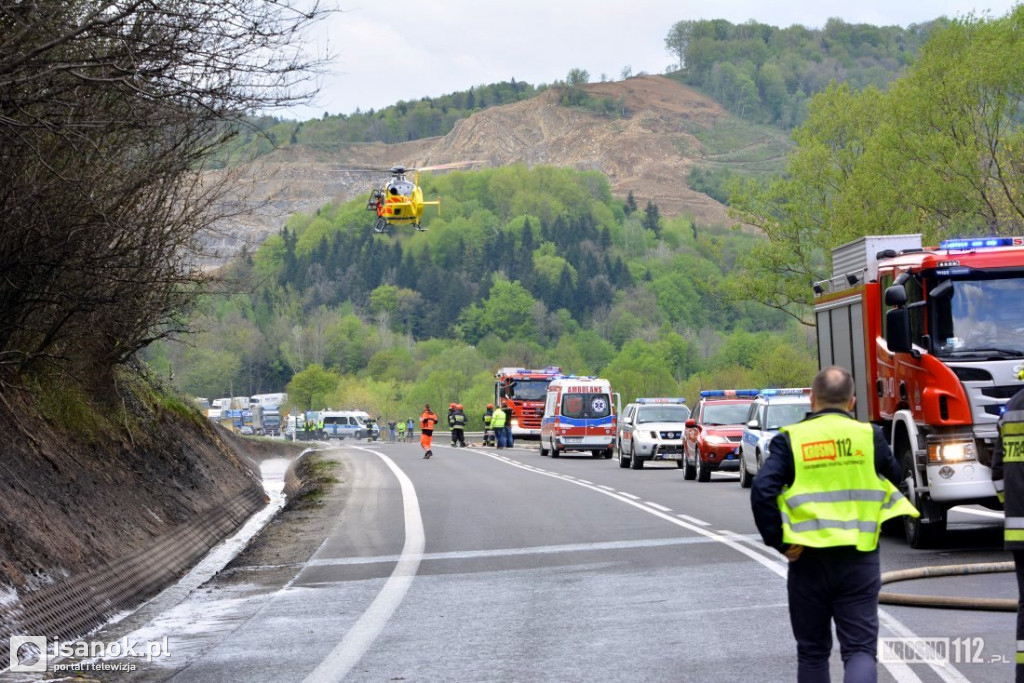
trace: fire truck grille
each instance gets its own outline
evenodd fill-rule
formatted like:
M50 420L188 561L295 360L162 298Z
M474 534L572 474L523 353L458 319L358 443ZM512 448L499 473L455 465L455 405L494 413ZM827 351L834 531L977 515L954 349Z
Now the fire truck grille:
M521 426L525 428L540 429L542 420L540 415L524 414L520 420Z

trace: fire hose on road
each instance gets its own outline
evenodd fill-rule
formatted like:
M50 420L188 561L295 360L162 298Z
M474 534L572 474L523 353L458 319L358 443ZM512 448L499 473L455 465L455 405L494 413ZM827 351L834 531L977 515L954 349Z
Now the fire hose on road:
M879 594L879 602L883 604L952 609L1017 612L1018 601L1014 599L916 595L888 592L884 591ZM883 585L900 581L940 577L1007 572L1014 572L1014 562L1000 562L933 566L886 572L882 573L881 580Z

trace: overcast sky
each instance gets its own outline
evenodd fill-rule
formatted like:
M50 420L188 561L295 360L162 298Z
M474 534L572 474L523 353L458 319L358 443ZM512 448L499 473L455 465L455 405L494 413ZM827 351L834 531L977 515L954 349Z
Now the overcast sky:
M956 18L971 13L1000 17L1012 10L1016 0L804 0L765 2L757 0L683 0L669 3L662 0L522 0L410 0L405 2L354 0L334 0L342 10L328 19L309 41L310 48L334 55L329 72L322 78L320 94L311 106L281 112L285 117L301 119L382 108L402 100L417 100L514 78L536 85L565 79L571 68L584 68L595 82L604 74L608 80L619 80L625 66L634 72L661 73L676 60L665 50L664 39L677 21L723 18L737 24L752 19L781 28L796 24L818 29L832 16L851 23L906 26L943 16Z

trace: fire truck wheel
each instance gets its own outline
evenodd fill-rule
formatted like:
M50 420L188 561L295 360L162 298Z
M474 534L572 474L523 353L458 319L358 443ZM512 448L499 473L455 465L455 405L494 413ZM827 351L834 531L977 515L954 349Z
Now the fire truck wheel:
M604 460L605 459L610 459L613 457L614 453L612 448L607 448L603 453Z
M704 466L699 449L695 450L695 457L696 477L698 482L705 483L710 481L710 470Z
M696 470L695 466L691 464L686 458L685 451L683 456L684 462L684 480L694 480L696 477Z
M635 449L632 441L631 440L630 453L630 459L631 469L638 470L643 469L644 465L644 461L636 455Z
M925 497L918 497L913 489L916 484L916 472L914 467L913 454L909 445L903 445L900 459L904 475L899 487L901 492L919 509L923 516L916 518L902 516L905 535L908 545L914 549L926 549L938 547L945 533L947 524L947 512ZM927 522L920 521L926 516L932 520Z

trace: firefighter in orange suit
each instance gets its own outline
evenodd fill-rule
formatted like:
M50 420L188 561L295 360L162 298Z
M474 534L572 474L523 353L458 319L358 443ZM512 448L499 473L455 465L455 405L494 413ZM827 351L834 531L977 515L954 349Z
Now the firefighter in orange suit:
M421 436L420 442L421 446L424 451L424 458L429 459L432 455L431 445L433 429L438 420L437 416L431 409L429 404L425 404L424 409L420 416Z

